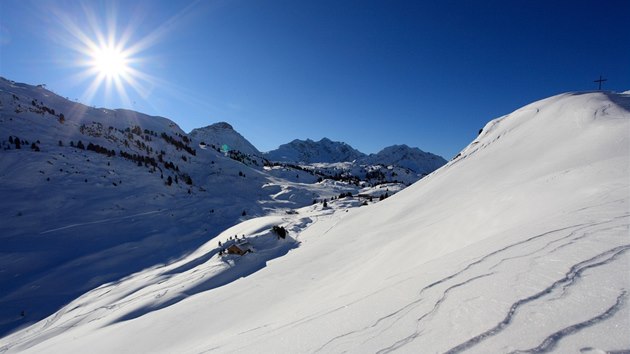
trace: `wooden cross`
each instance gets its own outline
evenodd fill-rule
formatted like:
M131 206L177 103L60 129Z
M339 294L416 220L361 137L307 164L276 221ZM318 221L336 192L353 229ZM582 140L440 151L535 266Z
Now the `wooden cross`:
M602 82L607 81L607 79L603 79L601 75L600 76L599 80L595 80L593 81L599 83L599 88L597 89L601 91L601 88Z

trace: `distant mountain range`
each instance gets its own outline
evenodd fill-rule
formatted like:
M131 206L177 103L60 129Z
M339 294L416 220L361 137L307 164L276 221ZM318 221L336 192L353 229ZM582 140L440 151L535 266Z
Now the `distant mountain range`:
M297 139L282 145L277 149L262 153L240 134L234 130L230 124L225 122L219 122L206 127L192 130L190 136L205 143L217 147L224 147L230 150L237 150L245 154L263 158L269 161L287 163L298 165L323 164L332 164L344 162L348 162L358 166L363 165L380 165L386 167L400 167L419 175L427 175L448 162L440 156L404 145L394 145L386 148L375 154L366 155L344 142L333 141L327 138L316 141L310 139L302 140Z

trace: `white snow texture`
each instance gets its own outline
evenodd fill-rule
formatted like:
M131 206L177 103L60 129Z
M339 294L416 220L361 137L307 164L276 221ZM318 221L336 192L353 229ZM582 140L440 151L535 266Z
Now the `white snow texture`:
M477 138L447 165L386 200L356 209L356 202L340 200L324 209L318 204L297 209L297 214L271 213L232 226L191 253L170 262L145 269L123 279L98 286L74 300L49 317L0 339L0 352L56 353L127 353L150 352L179 353L223 352L256 353L389 353L477 353L610 352L630 350L630 98L628 94L594 92L563 94L538 101L488 123ZM218 256L218 241L227 242L232 235L245 235L257 252L239 256ZM269 230L272 225L285 225L290 239L278 240ZM168 233L181 232L174 226Z

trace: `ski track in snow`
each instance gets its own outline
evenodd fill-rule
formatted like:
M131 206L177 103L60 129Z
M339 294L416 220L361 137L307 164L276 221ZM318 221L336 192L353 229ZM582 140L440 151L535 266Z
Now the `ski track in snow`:
M572 286L581 276L584 271L607 264L615 260L630 249L630 243L610 249L591 258L574 265L564 277L556 281L546 288L528 297L519 300L512 305L508 311L504 319L492 328L448 350L446 353L457 353L466 350L487 339L498 334L511 324L514 317L520 308L529 303L539 299L560 287L565 288ZM560 334L559 338L555 339L554 343L564 336ZM578 326L573 332L583 328ZM602 320L609 317L611 316L603 316ZM598 320L593 323L600 321Z
M409 343L421 335L422 333L420 329L420 322L437 311L440 306L446 298L448 293L454 289L460 287L465 286L471 283L476 280L487 277L493 275L493 273L488 273L481 275L477 276L456 284L444 290L440 297L434 304L432 309L428 312L424 314L416 320L416 328L415 332L407 337L402 339L398 341L388 348L382 349L377 352L379 354L383 353L387 353L397 349ZM383 331L382 331L369 339L373 339L381 335Z
M581 226L585 224L579 224L547 232L534 236L522 241L512 244L488 254L469 264L462 269L444 278L438 280L422 288L418 294L418 298L393 312L385 316L378 318L372 325L353 331L342 334L333 338L320 347L314 352L319 352L338 340L376 327L382 322L391 318L395 318L390 326L402 318L416 307L423 299L422 295L430 289L459 276L470 269L491 257L499 253L522 244L556 232L562 231ZM417 331L402 340L395 343L390 347L379 350L378 353L386 353L401 347L402 345L407 344L419 336L419 332ZM446 293L454 287L460 286L467 283L465 282L447 289L442 295L442 302ZM432 311L436 310L437 301ZM423 315L418 321L425 317ZM476 277L471 280L473 280L480 277Z
M448 350L446 353L458 353L474 346L482 341L498 334L511 324L514 317L520 308L529 303L537 300L559 288L564 291L573 285L579 280L584 272L589 269L605 265L615 260L630 249L630 243L624 245L615 247L574 265L569 270L561 279L557 280L544 289L530 296L519 300L513 304L508 311L504 319L496 325L488 330ZM576 326L566 327L573 330L561 331L551 336L547 339L552 338L554 343L563 337L584 327L577 325ZM594 317L593 321L588 320L589 326L609 317L602 315ZM625 297L625 290L619 297ZM618 308L620 299L617 305L613 308Z
M591 227L609 223L609 221L601 222L587 225L576 229L567 235L550 241L546 244L528 253L524 253L520 255L511 257L504 258L499 262L490 268L490 270L497 268L505 262L521 258L526 258L530 256L534 255L554 244L561 242L567 239L572 238L568 243L563 243L555 248L550 250L549 253L553 253L565 247L571 246L577 241L589 236L591 233L584 233L576 237L575 237L578 232L587 229ZM616 228L617 226L603 229L596 231L603 231ZM542 255L534 258L537 259L543 257Z
M514 351L508 354L533 353L545 353L553 350L559 341L563 338L579 331L585 328L590 327L613 316L624 306L627 301L627 291L623 290L617 298L615 304L602 313L585 321L569 326L548 336L541 344L534 348Z
M40 232L40 236L41 235L58 231L72 228L81 226L98 224L110 222L123 220L140 216L144 216L159 213L165 212L167 210L156 210L154 211L145 212L116 218L109 218L90 222L84 223L78 223L65 226L61 227Z
M539 254L535 259L547 256L563 248L572 246L577 241L604 231L626 227L630 227L628 223L614 225L609 227L601 227L619 220L628 218L630 215L621 215L605 221L577 224L545 232L508 245L482 256L463 267L462 269L431 283L420 290L417 298L392 312L377 319L370 325L335 336L313 351L315 353L340 350L333 346L341 341L350 343L357 339L363 338L362 345L376 338L382 338L385 332L425 302L434 302L430 310L416 318L416 329L406 337L398 339L389 346L376 351L378 354L393 352L423 336L422 323L430 317L438 312L442 303L447 299L449 293L459 288L463 289L475 281L495 275L506 262ZM564 276L537 293L519 300L512 304L503 320L488 330L448 350L447 353L456 353L464 351L489 338L498 334L512 323L514 317L522 306L537 300L557 290L563 293L580 279L583 272L613 262L630 249L630 244L625 244L605 251L572 266ZM525 352L540 353L550 350L564 337L605 320L622 308L626 302L627 295L625 289L619 296L615 305L603 313L587 321L569 326L551 335L536 348L526 350ZM491 262L495 258L509 250L514 251L546 238L550 239L542 245L517 255L513 255ZM427 292L454 279L467 276L468 278L446 288L436 295L435 300L430 300ZM323 314L315 314L307 320L292 322L291 327L356 304L359 300L344 306L340 306ZM478 272L469 275L476 268L483 266L487 266L484 274ZM374 334L366 334L370 331L375 331Z

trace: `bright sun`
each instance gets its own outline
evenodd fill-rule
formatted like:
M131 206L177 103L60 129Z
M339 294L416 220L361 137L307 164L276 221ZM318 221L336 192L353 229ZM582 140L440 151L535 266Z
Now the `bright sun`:
M94 49L90 56L92 57L91 64L93 68L103 78L116 80L127 77L129 72L129 67L128 58L124 51L111 46L102 46Z
M117 9L108 7L104 17L91 8L85 5L80 21L66 13L59 13L57 17L66 31L59 36L66 44L77 53L70 58L77 59L73 64L83 69L74 75L77 82L88 82L81 97L83 102L92 102L97 95L103 98L106 103L131 107L135 102L135 98L144 98L148 97L157 79L145 71L147 59L140 56L160 38L159 31L149 33L146 37L134 38L136 28L134 23L130 23L126 27L120 26L117 18Z

